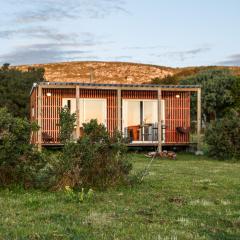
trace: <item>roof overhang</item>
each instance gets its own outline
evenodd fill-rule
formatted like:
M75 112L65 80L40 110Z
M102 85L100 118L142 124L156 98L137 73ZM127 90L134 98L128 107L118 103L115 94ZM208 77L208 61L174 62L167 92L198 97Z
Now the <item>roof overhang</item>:
M31 93L33 89L38 86L42 86L44 88L55 88L53 89L60 88L76 88L74 87L78 86L81 88L88 89L92 89L92 88L96 89L109 90L119 90L117 89L126 90L142 90L155 91L159 89L163 91L183 91L196 92L202 86L198 85L170 85L150 84L123 84L93 83L72 82L41 82L37 84L35 82L34 84L31 91Z

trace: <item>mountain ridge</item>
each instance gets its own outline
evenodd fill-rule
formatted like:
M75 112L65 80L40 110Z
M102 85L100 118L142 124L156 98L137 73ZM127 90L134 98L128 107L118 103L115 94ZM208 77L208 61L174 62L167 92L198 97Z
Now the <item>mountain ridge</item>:
M153 78L158 78L163 79L168 76L173 76L174 75L182 77L186 77L190 75L194 74L202 70L211 69L228 69L232 71L234 75L240 75L240 67L211 66L186 67L178 68L148 64L141 63L125 62L117 62L95 61L76 61L72 62L61 62L42 64L35 64L12 66L23 71L27 71L29 67L41 68L45 68L45 77L46 81L57 82L82 82L105 83L150 83Z

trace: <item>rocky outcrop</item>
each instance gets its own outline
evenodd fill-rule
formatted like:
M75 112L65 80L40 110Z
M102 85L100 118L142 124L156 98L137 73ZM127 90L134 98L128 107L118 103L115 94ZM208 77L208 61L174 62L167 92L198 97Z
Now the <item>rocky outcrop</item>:
M65 62L63 63L40 64L19 66L17 68L22 70L26 70L30 67L43 67L45 70L45 77L47 81L56 82L76 82L109 83L147 83L151 82L151 79L156 77L163 78L168 75L172 75L175 69L171 68L153 65L131 63L121 62Z
M87 82L98 83L129 83L127 84L136 83L150 83L153 78L163 78L168 75L174 75L179 78L183 78L197 73L200 71L212 69L228 69L232 71L234 75L240 75L240 67L211 66L191 67L177 68L173 68L154 65L122 62L108 62L86 61L81 62L65 62L59 63L41 64L27 65L17 66L18 69L25 71L30 67L40 67L45 69L45 75L46 81L57 82L82 82L89 83Z

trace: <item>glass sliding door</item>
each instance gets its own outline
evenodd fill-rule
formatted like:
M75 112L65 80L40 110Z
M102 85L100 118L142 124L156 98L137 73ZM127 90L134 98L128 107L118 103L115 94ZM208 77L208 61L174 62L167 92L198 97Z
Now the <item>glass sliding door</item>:
M129 138L131 142L154 142L158 141L158 100L149 100L133 99L135 100L124 99L122 108L123 130L124 135ZM163 99L161 102L162 126L165 124L165 103ZM163 143L165 140L165 131L163 128L162 132L163 136L162 135Z
M123 117L123 132L124 136L129 138L131 142L132 141L138 141L139 139L139 128L141 121L140 105L140 101L136 100L123 100L123 113L122 111Z
M142 132L142 140L145 141L157 141L157 135L158 117L158 101L156 100L144 100L143 103L143 112L142 114L143 118L141 130Z

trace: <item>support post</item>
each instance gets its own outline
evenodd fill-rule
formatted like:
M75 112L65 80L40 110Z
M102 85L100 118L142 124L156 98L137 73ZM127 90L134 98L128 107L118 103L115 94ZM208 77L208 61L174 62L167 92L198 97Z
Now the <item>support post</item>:
M158 91L158 153L162 152L162 123L161 108L161 101L162 95L161 97L162 93L161 88L159 88Z
M42 87L40 84L38 87L38 96L37 100L38 104L38 113L37 111L38 115L37 122L39 127L38 134L38 142L37 146L39 151L43 150L42 149Z
M79 97L80 93L80 89L79 86L76 86L76 138L79 139L80 135L80 109L79 111L80 105Z
M121 89L117 89L117 120L118 124L117 122L118 127L118 131L121 132L121 127L122 123L121 118Z
M198 88L197 95L197 148L198 152L200 150L201 136L201 88Z

